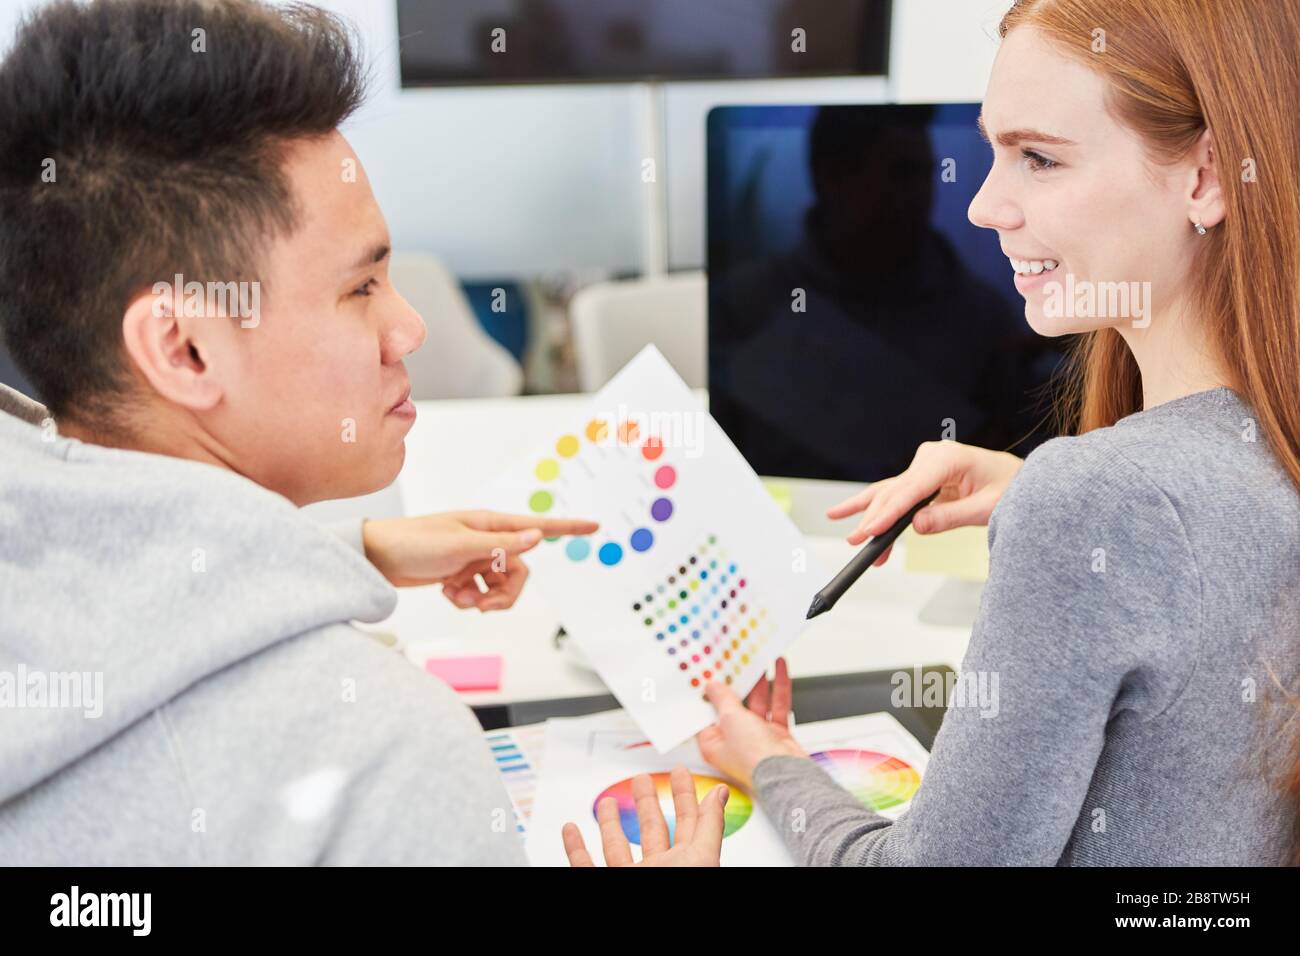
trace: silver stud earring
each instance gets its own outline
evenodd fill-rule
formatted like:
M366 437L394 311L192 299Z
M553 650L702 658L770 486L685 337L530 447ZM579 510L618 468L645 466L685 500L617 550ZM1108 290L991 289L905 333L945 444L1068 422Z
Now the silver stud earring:
M1207 231L1203 224L1197 219L1193 224L1195 230L1198 236L1206 236Z

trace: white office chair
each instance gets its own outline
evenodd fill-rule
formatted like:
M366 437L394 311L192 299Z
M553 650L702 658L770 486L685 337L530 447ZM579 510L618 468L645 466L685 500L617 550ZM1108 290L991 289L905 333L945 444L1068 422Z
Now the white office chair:
M647 344L654 343L692 389L706 385L706 280L703 271L627 281L598 283L579 290L570 303L579 385L583 391L596 391Z
M435 257L422 253L394 253L389 266L390 279L397 290L421 315L428 329L428 337L423 346L405 359L414 399L499 397L519 394L523 384L523 372L510 352L489 336L479 323L468 300L455 276Z

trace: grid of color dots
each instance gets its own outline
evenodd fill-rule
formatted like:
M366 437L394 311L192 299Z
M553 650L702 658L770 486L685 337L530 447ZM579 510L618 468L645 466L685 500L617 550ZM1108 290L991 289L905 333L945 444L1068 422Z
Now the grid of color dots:
M749 795L719 778L705 775L692 774L697 801L701 800L719 785L726 785L730 793L724 812L724 839L742 827L752 815L753 805ZM610 796L616 800L620 824L629 842L640 846L639 822L632 792L632 778L627 778L612 785L601 792L593 803L593 818L600 800ZM675 838L675 815L670 773L655 773L650 775L668 827L670 839Z
M631 610L693 688L702 689L709 680L718 679L729 684L758 656L757 651L766 640L766 630L759 627L768 612L753 603L747 590L749 582L737 566L717 544L716 535L710 535L692 554L670 569L660 582L633 600Z
M617 566L628 552L619 542L607 541L595 551L599 562L606 567ZM627 546L632 552L645 553L652 549L655 539L653 531L648 527L637 527L628 537ZM581 440L574 434L564 434L555 443L555 453L559 459L573 459L581 451ZM541 483L555 481L561 473L560 461L548 457L540 460L534 468L534 475ZM654 486L661 491L667 491L675 485L678 476L675 468L669 464L659 464L652 475ZM574 562L585 561L592 553L592 544L585 538L572 538L565 547L565 555ZM658 524L666 521L673 515L674 507L670 497L660 495L650 504L649 515ZM544 514L555 505L555 497L544 488L535 491L529 496L528 506L533 513ZM650 436L640 443L639 452L646 462L657 462L664 454L664 445L658 437ZM585 438L592 444L604 443L609 433L608 422L594 418L584 429ZM634 422L625 421L617 427L619 444L629 448L639 440L639 426Z
M849 749L832 749L811 754L811 759L817 763L841 786L848 791L869 810L878 811L903 804L912 798L922 782L920 775L913 767L897 757L872 751Z

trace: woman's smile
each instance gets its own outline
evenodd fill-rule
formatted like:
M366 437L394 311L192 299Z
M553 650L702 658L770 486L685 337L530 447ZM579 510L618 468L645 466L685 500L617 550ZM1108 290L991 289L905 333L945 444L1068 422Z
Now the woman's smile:
M1037 290L1044 285L1059 267L1059 261L1052 258L1031 259L1008 256L1008 260L1014 272L1014 283L1018 291L1023 294Z

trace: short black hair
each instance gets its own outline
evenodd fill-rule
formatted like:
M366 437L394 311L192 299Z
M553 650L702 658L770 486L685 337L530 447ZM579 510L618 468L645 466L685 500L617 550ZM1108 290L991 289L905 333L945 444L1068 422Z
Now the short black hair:
M335 16L308 4L274 6L255 0L56 0L24 17L0 70L0 329L15 361L55 417L70 413L88 423L113 415L129 392L121 335L121 315L132 297L178 274L201 281L253 281L270 236L291 233L300 216L282 169L283 146L297 139L328 135L362 104L366 84L353 29Z

